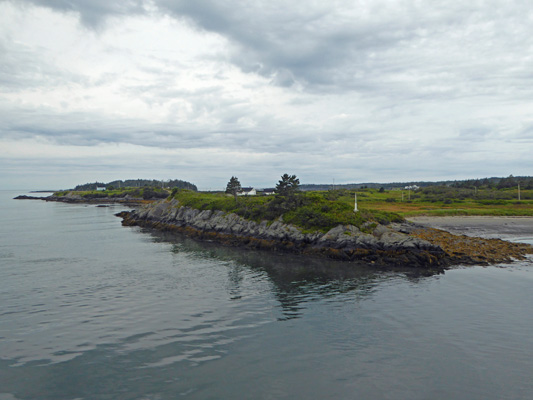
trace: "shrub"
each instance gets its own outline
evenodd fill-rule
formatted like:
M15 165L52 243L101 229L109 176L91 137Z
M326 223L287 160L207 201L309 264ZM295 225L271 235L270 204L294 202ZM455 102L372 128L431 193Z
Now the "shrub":
M247 219L258 221L262 220L273 221L281 216L285 222L293 224L307 230L313 230L326 231L340 224L346 225L351 224L359 227L369 221L387 224L391 222L403 221L403 218L396 214L380 211L367 210L357 213L353 212L353 194L347 193L336 200L330 200L331 192L302 192L290 197L282 196L255 196L239 197L236 203L233 197L221 194L194 192L187 190L178 190L171 196L178 200L181 205L203 210L208 209L235 213Z

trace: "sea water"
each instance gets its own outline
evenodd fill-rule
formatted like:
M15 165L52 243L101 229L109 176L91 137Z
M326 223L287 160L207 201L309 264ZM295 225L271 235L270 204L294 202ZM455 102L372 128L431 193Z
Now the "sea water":
M133 227L124 227L114 214L128 208L120 204L109 207L11 199L22 192L0 191L0 400L53 399L407 399L533 399L533 265L530 259L510 265L459 267L428 277L413 270L381 270L369 267L354 268L344 263L228 248ZM521 233L521 240L533 243L533 236Z

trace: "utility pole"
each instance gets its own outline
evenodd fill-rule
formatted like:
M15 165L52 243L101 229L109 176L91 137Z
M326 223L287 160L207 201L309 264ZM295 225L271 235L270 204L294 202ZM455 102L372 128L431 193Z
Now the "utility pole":
M520 186L519 182L518 185L518 201L521 201Z

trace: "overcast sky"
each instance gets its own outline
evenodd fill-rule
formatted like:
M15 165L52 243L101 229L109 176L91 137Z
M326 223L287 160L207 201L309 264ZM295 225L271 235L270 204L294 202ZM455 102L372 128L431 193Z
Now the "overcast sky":
M533 174L533 9L530 0L347 0L343 1L219 0L0 0L0 189L60 189L88 182L133 178L182 179L197 184L200 189L222 189L234 174L244 186L273 187L283 173L296 174L303 183L341 183L452 179Z

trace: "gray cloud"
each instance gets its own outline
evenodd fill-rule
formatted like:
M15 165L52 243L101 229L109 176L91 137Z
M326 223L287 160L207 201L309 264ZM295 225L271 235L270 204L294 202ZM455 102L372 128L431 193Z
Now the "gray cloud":
M144 4L144 0L123 0L119 1L99 0L18 0L6 0L18 4L22 2L33 4L37 6L50 8L62 12L73 12L79 15L80 20L82 24L90 28L96 28L100 27L107 17L115 16L120 17L135 14L141 14L145 12Z
M13 44L6 40L0 39L0 87L4 92L15 92L32 88L55 87L62 84L69 83L83 82L85 78L78 74L63 70L45 60L39 52L21 43Z
M81 67L75 62L85 54L77 53L66 63L57 62L57 54L32 43L31 35L16 40L7 34L0 36L0 140L42 139L58 146L136 145L162 154L142 161L173 164L162 150L183 151L178 162L196 172L199 180L240 173L253 185L254 176L265 176L266 183L284 172L298 173L307 182L389 180L462 177L526 173L509 170L511 164L525 172L532 135L531 111L533 58L528 55L533 43L530 5L524 1L483 0L474 4L462 1L371 1L306 2L223 0L174 1L166 0L111 2L107 1L23 0L8 2L14 6L45 7L72 20L75 14L88 38L87 50L97 47ZM120 36L136 30L139 18L174 27L188 27L191 36L150 37L150 32L140 32L138 38L147 39L137 47L123 46L131 37ZM172 47L190 39L190 48L201 42L199 38L216 38L188 60ZM127 169L127 156L114 169ZM226 167L212 172L214 164Z
M228 37L236 46L232 61L246 71L254 72L273 78L272 83L290 87L295 80L311 91L339 92L346 90L361 92L368 96L384 96L397 99L415 98L419 100L460 97L501 93L502 88L521 80L518 75L530 70L531 60L524 65L524 44L531 42L529 35L529 6L520 0L504 6L499 1L485 1L476 7L467 2L426 2L415 5L411 2L372 2L374 7L365 2L334 2L321 5L307 3L228 1L171 1L161 0L156 3L178 17L187 16L201 28Z
M70 1L66 0L20 0L61 11L78 13L82 23L89 27L99 27L108 17L143 14L151 7L180 19L187 18L200 29L219 34L229 39L234 46L232 61L244 71L257 73L272 78L272 82L281 86L290 86L295 82L302 84L309 90L325 90L329 91L354 90L372 94L377 91L404 96L411 93L418 98L465 95L463 92L496 90L499 81L503 84L521 74L529 73L532 62L523 63L524 44L529 42L529 4L519 0L503 3L497 0L487 0L475 5L461 1L412 3L407 1L387 2L378 0L371 3L357 1L324 3L292 2L273 0L268 2L237 0L155 0L151 1L135 0L112 2L105 0ZM501 53L502 57L490 57L491 52Z

